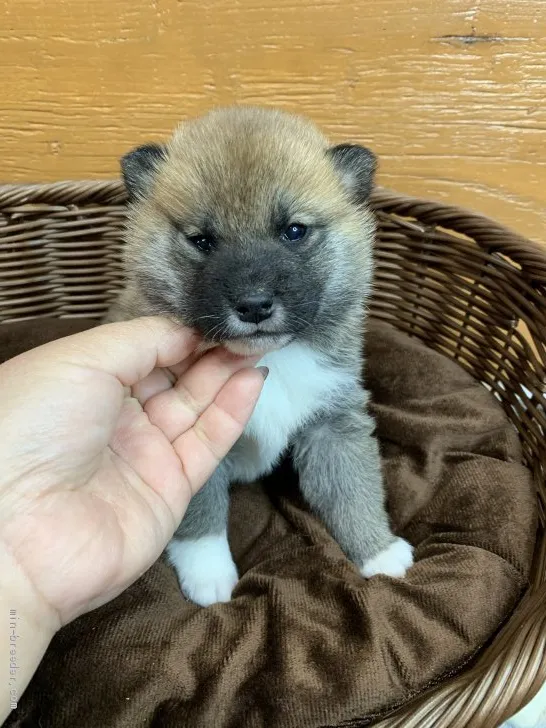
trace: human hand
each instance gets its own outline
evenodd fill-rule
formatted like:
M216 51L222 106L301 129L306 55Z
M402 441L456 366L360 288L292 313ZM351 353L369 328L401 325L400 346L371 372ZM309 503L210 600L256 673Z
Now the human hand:
M52 630L118 595L158 558L182 518L192 494L201 487L242 432L263 386L263 374L252 367L257 359L236 357L220 349L209 352L195 363L196 336L157 317L107 325L51 343L16 357L0 366L0 462L0 579L21 611L51 624Z

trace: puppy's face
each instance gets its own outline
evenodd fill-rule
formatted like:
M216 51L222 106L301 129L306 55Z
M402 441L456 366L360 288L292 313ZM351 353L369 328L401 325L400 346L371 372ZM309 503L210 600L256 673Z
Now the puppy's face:
M241 107L217 111L181 126L166 146L146 145L135 150L122 159L122 171L132 202L127 239L127 271L149 311L166 314L200 331L206 341L224 344L234 352L245 353L270 350L336 325L337 318L362 295L362 285L370 279L372 219L365 202L371 188L375 162L372 152L352 144L330 148L322 135L308 121L278 112Z

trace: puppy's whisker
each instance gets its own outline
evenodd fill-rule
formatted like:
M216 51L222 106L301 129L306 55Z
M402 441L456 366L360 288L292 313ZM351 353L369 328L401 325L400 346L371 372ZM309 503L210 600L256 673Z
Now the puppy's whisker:
M306 327L310 326L312 324L308 320L303 318L304 317L299 317L293 314L292 315L292 319L296 322L302 324ZM298 333L294 331L293 333Z
M225 325L221 324L219 324L216 326L209 332L208 336L213 340L219 340L221 339L221 335L226 332L225 327Z
M217 318L219 317L215 314L211 314L207 315L204 315L200 316L195 319L197 321L205 320L206 319Z
M221 332L225 327L225 325L226 325L224 321L219 321L216 325L211 328L206 334L208 338L214 339L217 333ZM215 315L214 318L218 318Z

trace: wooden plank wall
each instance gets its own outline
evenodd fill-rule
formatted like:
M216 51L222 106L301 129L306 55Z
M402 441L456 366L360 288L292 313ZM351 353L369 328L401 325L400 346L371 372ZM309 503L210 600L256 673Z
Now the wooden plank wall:
M546 241L546 0L143 0L0 0L0 152L2 181L17 182L110 177L117 174L117 157L130 147L142 141L163 139L178 121L200 113L214 105L241 102L276 106L309 114L336 140L356 140L370 144L381 157L380 183L401 191L447 200L482 211L536 239Z

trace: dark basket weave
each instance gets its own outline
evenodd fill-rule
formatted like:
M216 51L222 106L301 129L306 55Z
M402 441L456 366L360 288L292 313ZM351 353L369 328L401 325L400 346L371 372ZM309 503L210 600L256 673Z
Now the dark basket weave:
M546 251L490 220L453 207L377 190L372 198L379 222L375 297L370 308L373 316L386 321L453 359L496 393L521 437L525 461L533 473L537 487L540 521L532 574L532 587L504 628L467 670L432 690L377 724L383 728L495 728L505 719L517 712L546 680L546 538L545 534L546 392ZM44 317L102 317L121 284L121 253L125 211L125 193L119 181L107 182L75 182L30 186L0 186L0 323Z

